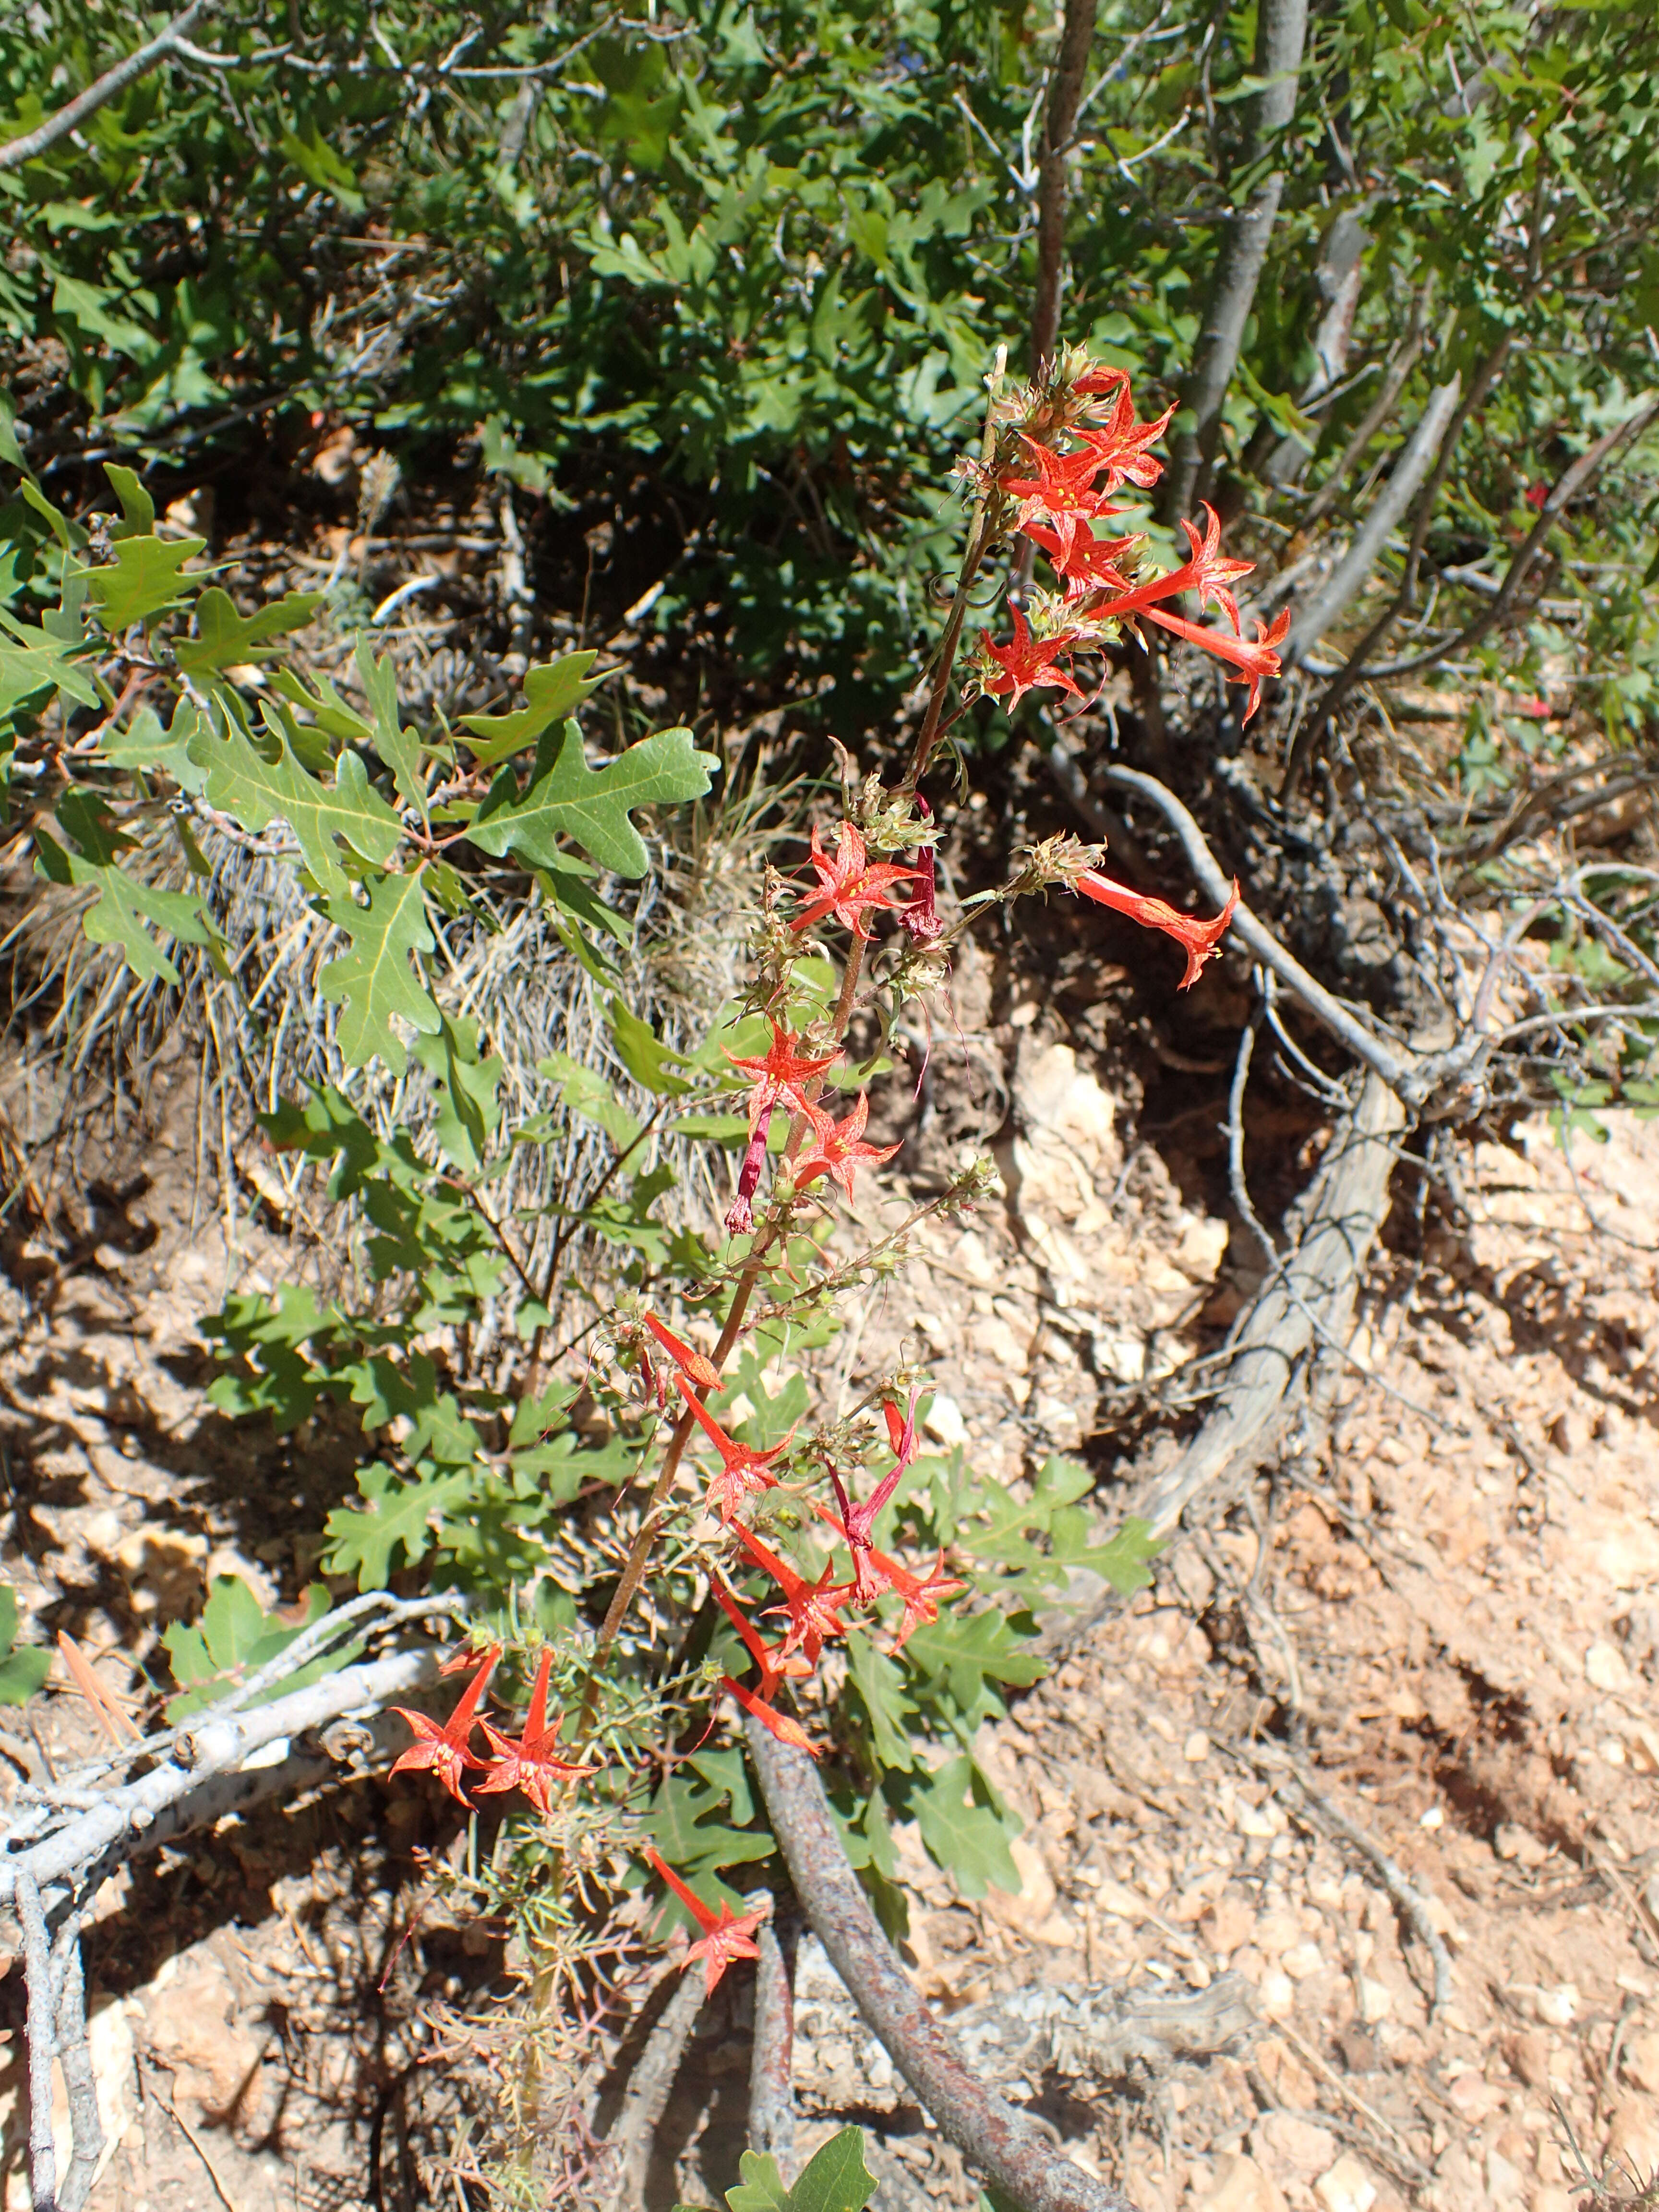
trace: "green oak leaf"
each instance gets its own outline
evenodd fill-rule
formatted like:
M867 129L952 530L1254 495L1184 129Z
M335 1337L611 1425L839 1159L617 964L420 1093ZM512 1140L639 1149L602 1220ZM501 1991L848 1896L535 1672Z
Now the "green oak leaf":
M4 1645L4 1656L0 1658L0 1705L20 1705L41 1687L50 1669L52 1653L46 1648L32 1646L16 1647L15 1639L19 1615L15 1591L10 1586L0 1585L0 1644Z
M908 1727L917 1709L903 1692L904 1677L897 1665L879 1651L866 1633L854 1629L847 1637L848 1674L868 1717L876 1759L886 1771L908 1771L916 1764Z
M1047 1672L1047 1662L1018 1636L1002 1613L989 1608L969 1615L951 1610L912 1634L904 1649L915 1673L926 1677L942 1678L953 1700L965 1714L976 1710L988 1680L1020 1687L1030 1686Z
M204 723L189 745L189 758L207 773L207 800L256 833L279 818L287 823L301 848L308 869L325 892L336 897L346 893L349 879L337 855L335 840L343 840L368 861L383 867L390 860L402 836L398 815L371 787L361 759L349 750L340 755L332 786L318 780L301 764L279 728L271 734L276 750L269 754L256 743L236 712L224 717L222 737Z
M98 706L100 696L90 678L70 657L70 643L48 632L44 626L27 626L0 609L0 720L28 699L53 687L63 690L83 705Z
M496 1093L504 1071L500 1057L480 1058L478 1023L468 1016L444 1017L439 1033L417 1037L413 1048L416 1059L437 1083L439 1103L437 1133L439 1143L453 1164L470 1173L482 1167L489 1140L501 1120Z
M175 642L177 665L189 675L263 661L277 649L275 641L304 626L327 595L322 592L293 592L264 606L249 617L240 615L227 592L215 585L203 592L196 608L197 637Z
M72 787L55 804L55 818L79 850L62 846L38 824L35 832L38 873L49 881L97 890L99 896L82 915L82 927L90 942L118 947L133 974L143 981L180 981L178 969L151 933L150 924L175 939L203 945L212 940L198 893L162 890L121 866L120 855L138 848L113 821L100 794Z
M934 1772L927 1788L910 1791L908 1802L931 1856L954 1876L964 1898L978 1899L992 1883L1012 1895L1019 1893L1022 1881L1008 1849L1008 1838L1020 1830L1018 1820L996 1810L989 1802L990 1793L972 1759L963 1756L951 1759Z
M584 758L580 730L568 720L559 732L542 733L530 782L521 793L511 769L503 770L483 802L468 833L471 843L498 858L511 852L532 866L552 868L560 861L559 836L572 836L603 866L629 878L642 876L649 865L647 849L630 818L631 810L643 805L683 801L705 793L718 763L714 756L696 751L690 728L672 728L641 741L594 770Z
M392 1553L401 1547L406 1564L416 1565L430 1547L433 1520L465 1492L471 1478L466 1472L438 1476L429 1468L418 1469L414 1478L398 1480L391 1468L376 1463L358 1470L358 1489L367 1504L364 1510L343 1506L331 1510L324 1527L331 1546L324 1560L329 1573L356 1573L360 1592L385 1588L392 1571Z
M98 757L110 765L131 773L165 773L187 794L198 795L205 788L206 773L190 758L188 748L201 726L201 714L193 701L181 696L175 705L170 726L165 730L153 707L141 706L125 727L106 731L102 738Z
M181 604L192 580L180 575L185 563L204 551L206 541L199 538L163 539L152 535L123 538L115 544L113 562L90 570L88 587L106 630L115 635Z
M105 462L105 472L119 501L122 510L122 520L111 526L108 532L112 541L153 534L155 512L153 500L133 470L119 464Z
M690 1080L674 1073L671 1063L685 1064L685 1055L663 1044L647 1023L632 1012L620 998L613 996L608 1003L607 1019L614 1048L625 1067L643 1087L659 1095L681 1095L695 1087Z
M865 2140L861 2130L848 2126L821 2146L791 2187L785 2188L777 2162L770 2154L745 2151L739 2160L740 2184L726 2192L728 2212L863 2212L878 2185L864 2163Z
M474 753L479 767L492 768L538 740L554 723L564 720L605 679L590 678L587 673L598 654L593 649L568 654L552 663L530 667L524 678L525 705L515 712L501 716L477 715L461 718L461 730L472 733L459 739Z
M420 1033L437 1036L443 1018L412 960L434 948L420 873L379 875L371 880L369 906L360 907L346 896L328 901L329 917L352 938L351 951L322 968L318 988L329 1000L344 1003L337 1036L347 1066L361 1066L377 1054L397 1073L406 1066L406 1048L392 1025L392 1017L399 1016Z
M420 738L414 729L399 726L395 668L390 654L376 662L367 640L360 638L356 650L356 664L374 719L369 738L378 756L392 772L396 787L404 802L420 814L424 823L428 819L428 801Z
M276 1656L331 1609L327 1587L314 1583L305 1591L306 1613L297 1624L264 1612L256 1596L239 1577L221 1577L215 1581L199 1624L173 1623L162 1636L172 1672L181 1692L167 1701L167 1718L173 1723L222 1697ZM351 1662L364 1649L360 1638L332 1646L251 1700L256 1705L304 1686Z

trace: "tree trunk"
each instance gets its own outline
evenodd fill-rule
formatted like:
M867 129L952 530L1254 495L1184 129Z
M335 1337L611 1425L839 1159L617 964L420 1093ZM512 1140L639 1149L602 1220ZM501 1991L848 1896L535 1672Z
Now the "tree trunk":
M1286 179L1282 167L1274 167L1264 175L1242 208L1236 209L1224 235L1182 401L1180 429L1161 508L1167 523L1184 515L1206 495L1221 430L1223 410L1263 268ZM1269 152L1293 117L1306 34L1307 0L1261 0L1255 64L1255 75L1266 80L1253 105L1245 168Z

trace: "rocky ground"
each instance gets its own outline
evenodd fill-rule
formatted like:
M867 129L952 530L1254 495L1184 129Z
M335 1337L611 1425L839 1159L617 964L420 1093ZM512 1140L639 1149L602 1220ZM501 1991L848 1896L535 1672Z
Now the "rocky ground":
M904 1834L915 1973L943 2009L967 2020L1036 1991L1201 1990L1240 1976L1256 2021L1227 2053L1100 2078L1084 2039L1029 2089L1085 2160L1121 2180L1146 2212L1389 2212L1393 2206L1568 2212L1574 2155L1659 2170L1659 1483L1651 1444L1659 1335L1659 1129L1613 1115L1564 1153L1541 1119L1481 1144L1425 1206L1408 1170L1340 1376L1329 1439L1167 1551L1154 1589L1076 1638L986 1744L985 1761L1024 1821L1022 1894L966 1904ZM483 1985L497 1964L483 1938L410 1911L428 1801L372 1782L245 1820L106 1884L88 1944L95 2062L110 2149L93 2203L126 2212L405 2204L404 2141L439 2137L464 2171L475 2118L424 2056L431 2008ZM8 1494L3 1565L36 1638L68 1631L122 1701L161 1625L198 1609L209 1577L234 1571L272 1602L309 1573L331 1464L231 1428L204 1406L195 1319L227 1285L279 1270L283 1250L251 1193L198 1189L186 1141L172 1158L116 1156L70 1192L52 1238L9 1243L1 1430ZM1130 1120L1114 1063L966 965L938 1053L965 1055L969 1076L939 1090L918 1157L996 1134L1005 1200L924 1246L914 1271L871 1301L842 1360L845 1384L926 1349L944 1380L932 1429L1008 1481L1054 1449L1113 1463L1108 1407L1214 1339L1261 1270L1213 1175L1216 1074L1186 1118ZM867 2040L809 1943L796 2066L805 2145L852 2118L873 2130L885 2206L975 2203L976 2194ZM684 2069L652 2191L714 2199L746 2057L736 1977L731 2009L711 2009ZM40 1709L0 1710L0 1754L30 1775L94 1745L93 1710L59 1681ZM1249 1133L1264 1185L1291 1187L1320 1139L1267 1091ZM16 1972L3 1984L12 2063L0 2077L4 2208L24 2205Z

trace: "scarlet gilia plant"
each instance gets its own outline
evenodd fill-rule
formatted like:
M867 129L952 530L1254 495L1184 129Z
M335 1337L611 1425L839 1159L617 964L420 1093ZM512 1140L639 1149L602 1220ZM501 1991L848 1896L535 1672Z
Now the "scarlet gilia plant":
M611 1884L661 1880L694 1920L709 1992L732 1960L753 1956L759 1914L720 1881L723 1870L759 1862L781 1880L743 1762L741 1723L750 1720L819 1760L854 1856L892 1927L903 1920L887 1822L907 1817L969 1894L1018 1883L1006 1845L1016 1825L970 1750L1004 1691L1036 1678L1025 1606L1085 1561L1127 1588L1145 1578L1138 1535L1095 1542L1078 1507L1087 1474L1052 1460L1012 1495L927 1444L927 1383L908 1371L872 1376L851 1413L814 1416L817 1350L837 1333L847 1299L899 1267L920 1218L964 1213L991 1186L978 1162L890 1227L878 1218L903 1132L870 1137L876 1058L857 1059L848 1038L890 1036L899 1008L939 987L968 916L941 915L934 853L942 826L921 787L957 720L984 698L1013 712L1033 690L1085 700L1083 665L1149 623L1195 641L1257 690L1277 666L1274 631L1246 641L1233 590L1246 565L1223 556L1214 515L1188 529L1188 558L1164 574L1146 569L1139 538L1111 534L1115 493L1153 483L1164 417L1139 420L1127 376L1069 353L1036 385L1007 395L994 378L981 453L963 471L973 503L968 546L906 774L848 781L840 819L814 827L799 879L769 876L747 997L695 1051L619 1030L628 1066L665 1110L738 1149L722 1238L668 1237L643 1202L603 1218L635 1239L635 1284L601 1314L573 1372L629 1452L627 1483L592 1527L607 1564L582 1586L605 1601L591 1637L578 1613L557 1662L544 1650L517 1734L480 1711L493 1646L447 1724L410 1715L418 1739L397 1765L430 1769L455 1798L521 1802L560 1839L543 1872L579 1917L608 1848ZM1063 837L1025 852L979 910L1033 891L1068 889L1177 939L1190 986L1215 951L1233 912L1199 917L1113 883L1093 850ZM1054 576L957 671L969 594L994 553L1024 537L1048 559ZM1172 610L1180 599L1226 625L1214 630ZM554 1673L569 1717L547 1718ZM579 1806L610 1808L583 1826Z

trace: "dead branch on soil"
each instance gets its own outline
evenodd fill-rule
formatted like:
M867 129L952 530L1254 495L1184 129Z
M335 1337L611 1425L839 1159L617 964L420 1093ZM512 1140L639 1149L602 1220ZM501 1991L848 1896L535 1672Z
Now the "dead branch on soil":
M795 2127L793 2078L794 2027L794 1981L799 1932L793 1911L775 1914L757 1933L760 1954L756 1978L754 2040L750 2071L748 2133L750 2148L776 2156L781 2163L793 2158Z
M122 1863L275 1794L288 1802L330 1776L343 1753L378 1747L372 1727L343 1744L337 1725L356 1715L374 1719L392 1700L420 1691L437 1678L436 1654L429 1648L404 1650L346 1667L247 1712L240 1708L311 1662L356 1622L382 1628L454 1612L453 1595L404 1601L378 1592L340 1608L295 1639L276 1660L183 1725L131 1743L46 1785L21 1784L11 1817L0 1829L0 1901L10 1900L20 1924L26 1972L31 2192L35 2212L78 2212L89 2193L104 2148L88 2045L79 1938L87 1905L100 1884ZM52 2129L52 2059L60 2063L70 2104L72 2153L60 2196ZM147 1766L134 1780L114 1778Z
M1107 1990L1083 1994L1036 1984L967 2008L951 2017L951 2033L964 2055L985 2080L1006 2084L1022 2078L1035 2084L1045 2075L1108 2086L1139 2071L1157 2079L1178 2061L1206 2057L1246 2046L1260 2026L1248 1984L1241 1975L1226 1972L1204 1990L1167 1994Z
M752 1718L745 1724L749 1748L766 1801L768 1814L807 1917L864 2020L945 2136L1024 2212L1133 2212L1128 2199L1060 2154L1035 2121L998 2095L968 2063L904 1974L850 1865L811 1755L781 1743Z
M1305 1393L1316 1340L1343 1343L1351 1327L1359 1278L1384 1214L1399 1134L1407 1123L1407 1110L1386 1082L1368 1073L1351 1118L1329 1146L1303 1206L1300 1237L1240 1319L1214 1409L1172 1466L1150 1484L1134 1508L1156 1534L1168 1534L1201 1494L1233 1490L1252 1474L1284 1432L1298 1394Z

